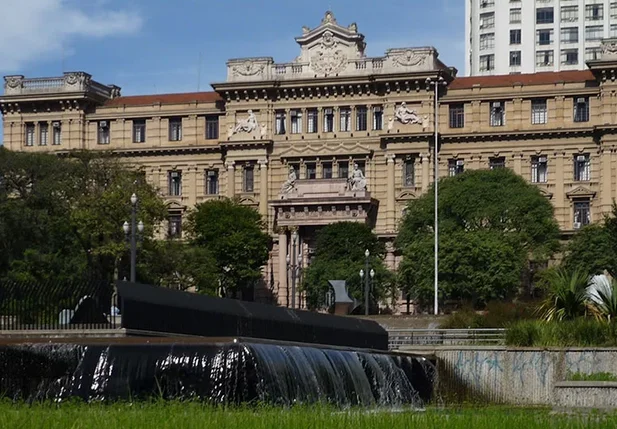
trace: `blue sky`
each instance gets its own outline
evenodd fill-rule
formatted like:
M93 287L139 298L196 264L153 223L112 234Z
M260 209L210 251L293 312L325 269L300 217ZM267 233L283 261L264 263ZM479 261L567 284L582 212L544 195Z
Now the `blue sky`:
M210 89L209 83L226 80L226 59L255 56L272 56L276 62L292 61L300 53L294 37L301 35L301 26L316 27L327 9L331 9L339 23L346 26L355 21L366 38L368 56L380 56L387 48L431 45L437 48L443 61L464 71L464 2L460 0L391 0L384 3L373 0L311 0L305 1L269 0L0 0L0 26L3 30L0 39L0 74L22 74L28 77L59 76L63 71L87 71L97 81L122 87L122 95L193 91ZM198 73L201 54L201 73Z

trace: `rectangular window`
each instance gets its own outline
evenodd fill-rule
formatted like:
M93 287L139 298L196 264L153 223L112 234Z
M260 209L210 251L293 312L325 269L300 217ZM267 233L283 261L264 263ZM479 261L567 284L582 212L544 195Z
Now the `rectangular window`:
M173 196L182 196L182 171L168 171L168 195Z
M574 22L578 21L578 6L562 6L561 9L561 21L564 22Z
M504 126L505 122L505 106L503 102L491 102L490 107L490 116L489 118L490 126L496 127L497 126Z
M136 143L142 143L146 141L146 124L145 120L133 120L133 142Z
M578 43L579 39L579 31L578 27L569 27L565 28L561 28L561 43L567 44L574 43Z
M316 162L310 162L305 164L306 168L306 179L310 179L312 180L317 178L316 166Z
M487 29L494 28L495 22L495 17L494 12L490 12L488 13L484 13L480 14L480 29Z
M110 143L110 131L109 122L107 121L99 121L98 124L98 133L97 140L98 144L105 144L105 145Z
M485 8L494 7L494 0L483 0L481 4L481 8Z
M536 54L536 65L539 67L549 66L553 66L554 60L554 54L553 50L545 50L541 51L537 51Z
M414 172L414 159L405 159L403 166L403 186L408 187L414 186L415 181Z
M332 177L332 163L330 162L324 162L326 163L322 163L322 178L327 179L331 179Z
M367 107L365 106L358 106L356 109L356 130L359 131L366 131L367 129Z
M488 55L481 55L480 58L480 70L483 71L489 71L494 70L495 66L494 54L490 54Z
M554 22L554 12L553 7L548 7L544 8L540 8L536 9L536 24L550 24Z
M206 179L205 188L207 195L215 195L219 194L219 174L218 170L211 169L213 170L206 170L205 179Z
M171 214L168 219L168 238L172 239L175 238L180 238L182 234L182 214Z
M494 48L495 38L495 33L486 33L480 35L479 44L479 49L481 50L492 49Z
M311 109L307 110L307 132L310 133L317 133L318 131L318 111L315 109Z
M537 30L536 35L536 43L540 45L549 45L553 43L553 30L548 29L544 29L542 30Z
M52 145L61 145L62 141L62 134L61 123L59 122L53 122L52 125Z
M601 57L601 48L599 47L593 47L589 48L585 48L585 60L588 61L599 60Z
M492 169L505 168L505 157L491 157L489 160L489 167L492 171Z
M587 21L594 21L603 20L604 15L603 4L591 4L585 6L585 16Z
M602 40L604 33L604 27L601 25L597 25L593 26L587 26L585 29L585 37L586 41L598 41Z
M612 38L617 38L617 24L611 24L610 26L609 33L609 37Z
M590 210L590 205L589 201L576 201L573 205L574 212L573 221L573 225L574 229L578 229L582 227L591 223Z
M300 110L293 110L290 112L291 120L291 133L294 134L298 134L302 133L303 127L303 118L302 111Z
M349 176L349 163L347 162L338 162L338 177L347 179Z
M561 64L566 65L574 65L578 64L578 49L563 49L565 50L561 50Z
M182 119L180 118L170 118L169 121L169 140L172 141L181 141L182 139Z
M449 160L448 161L448 166L449 176L454 176L460 174L464 172L464 160L462 159L451 159Z
M253 192L254 190L254 170L253 166L245 166L243 170L243 192Z
M334 130L334 112L332 108L327 108L325 109L324 110L324 132L333 132Z
M521 44L521 30L519 29L513 29L515 30L510 30L510 44L513 45L517 45Z
M283 135L286 134L286 116L284 111L277 111L275 114L275 133L279 135Z
M449 124L450 128L464 128L464 104L450 104L449 107Z
M339 130L342 132L347 132L351 131L351 109L348 107L341 107L339 113L340 111L340 126Z
M383 128L383 111L382 106L374 106L373 109L373 130L382 130Z
M34 146L35 136L35 125L32 123L28 123L27 125L26 123L25 134L25 145L28 146Z
M531 120L532 124L547 124L547 102L544 98L539 100L532 100L531 105Z
M510 9L510 22L511 24L516 23L520 23L521 21L521 8L512 8L514 9Z
M584 154L582 155L576 155L574 158L574 181L590 181L590 158L589 154Z
M510 54L510 66L520 66L521 64L521 51L511 51Z
M610 19L617 19L617 2L611 2L610 5Z
M210 115L206 117L206 134L205 139L219 139L219 117L214 115Z
M40 140L39 142L40 146L46 146L48 145L49 133L49 127L47 123L40 123L39 127L40 133Z
M574 118L574 122L589 122L589 97L577 97L573 99L573 104L574 110L573 114Z
M534 156L531 160L531 179L532 183L546 183L547 181L548 168L547 167L547 157L543 156Z

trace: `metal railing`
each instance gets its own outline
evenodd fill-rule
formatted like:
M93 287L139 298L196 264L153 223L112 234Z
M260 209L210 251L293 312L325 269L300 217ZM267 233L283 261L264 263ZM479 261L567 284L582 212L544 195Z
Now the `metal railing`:
M486 328L484 329L389 329L389 350L397 350L406 347L412 346L461 345L503 345L505 341L505 329L497 328Z

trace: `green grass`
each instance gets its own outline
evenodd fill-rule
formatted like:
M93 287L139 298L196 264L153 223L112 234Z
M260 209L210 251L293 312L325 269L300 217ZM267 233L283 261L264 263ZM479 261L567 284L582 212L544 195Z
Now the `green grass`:
M575 373L569 373L566 378L569 381L608 381L613 382L617 381L617 375L605 372L593 373L590 374L577 372Z
M430 408L425 411L351 410L344 411L321 407L300 407L292 409L272 408L244 408L218 409L195 403L161 402L157 403L124 403L108 405L99 404L25 405L0 404L0 428L60 428L64 429L99 428L155 428L159 429L210 428L216 429L289 428L297 429L312 428L394 429L399 428L446 429L523 428L527 429L542 428L613 428L617 426L617 414L580 414L568 415L554 414L545 409L502 408L498 407L484 408L441 409Z
M617 324L598 321L590 318L579 318L574 320L546 322L539 320L527 320L511 324L506 331L506 344L510 346L530 347L617 347Z

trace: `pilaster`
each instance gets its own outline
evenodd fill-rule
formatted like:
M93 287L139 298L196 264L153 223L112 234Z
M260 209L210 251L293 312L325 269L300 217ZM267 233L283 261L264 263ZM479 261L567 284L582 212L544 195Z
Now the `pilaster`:
M229 198L234 198L235 194L235 168L234 163L233 161L229 161L225 163L227 170L227 194Z
M386 218L386 228L388 232L394 231L395 227L395 155L391 154L386 154L387 170L387 195Z
M258 161L260 170L260 188L259 207L259 211L262 216L266 221L268 214L268 167L267 169L268 159L263 159Z

